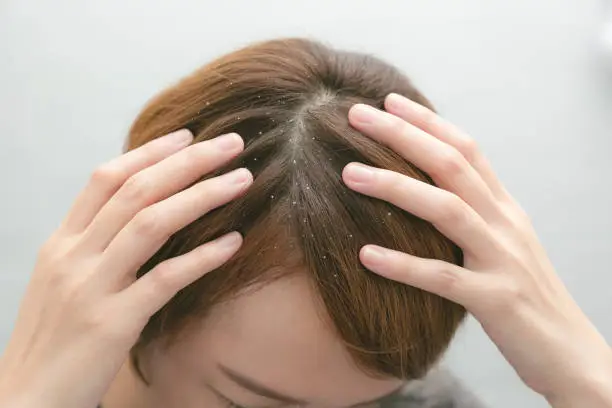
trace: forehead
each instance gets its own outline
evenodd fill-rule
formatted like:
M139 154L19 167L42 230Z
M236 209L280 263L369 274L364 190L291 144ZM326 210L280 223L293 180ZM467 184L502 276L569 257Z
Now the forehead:
M200 355L207 361L214 361L271 386L289 395L308 399L312 396L329 401L338 400L339 390L351 390L348 396L346 391L340 396L349 401L367 400L374 395L382 395L396 388L401 381L375 379L365 373L354 364L342 342L328 323L310 284L304 275L297 274L280 279L244 295L230 303L218 306L200 328L193 331L184 339L184 350L192 355Z

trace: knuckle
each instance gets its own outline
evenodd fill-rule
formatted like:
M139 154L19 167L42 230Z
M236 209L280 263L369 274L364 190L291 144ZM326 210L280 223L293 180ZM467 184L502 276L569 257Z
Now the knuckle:
M38 251L37 256L39 260L49 261L56 258L58 254L58 248L55 237L53 236L41 245Z
M65 281L73 268L71 265L78 256L78 254L75 255L76 250L74 245L67 244L63 243L59 245L51 239L44 244L39 248L35 270L37 275L50 280L55 284Z
M153 296L158 296L162 294L166 295L170 294L174 295L177 291L176 272L172 266L172 264L168 262L163 263L159 264L151 271L147 274L147 278L149 286L149 292Z
M133 176L128 179L124 184L121 189L121 196L127 200L136 202L141 203L145 203L151 193L151 181L147 177L143 176Z
M452 223L456 223L464 220L466 216L465 205L461 198L454 194L450 193L447 193L442 195L438 205L438 218L441 222Z
M472 162L478 153L479 149L477 142L472 138L467 136L462 138L457 142L456 147L459 152L466 158L468 162Z
M524 209L518 206L514 205L508 205L503 203L499 205L501 217L503 221L504 225L508 226L508 227L523 231L529 230L531 225L532 225L532 221L530 217Z
M436 267L436 286L441 294L453 294L457 293L460 289L461 283L461 277L459 273L447 264L443 262L439 262L439 263Z
M79 304L78 300L84 291L82 282L75 278L73 272L68 268L54 268L45 280L56 296L60 299L62 303L72 305Z
M436 160L436 164L434 166L434 171L436 176L443 176L454 175L463 172L465 169L465 158L456 150L452 148L448 148L443 150L438 156Z
M95 333L106 341L114 342L116 341L120 341L127 337L133 337L129 329L125 324L121 324L118 321L118 315L115 310L111 310L106 303L103 308L99 306L86 308L81 321L82 329L87 332Z
M164 225L162 221L163 218L158 216L155 212L158 212L150 207L141 211L135 216L131 222L132 224L132 228L136 235L145 237L152 236L159 237L167 235Z
M101 331L106 325L107 319L108 321L107 313L101 310L95 308L91 308L84 313L83 322L86 328L90 330Z
M70 292L69 290L65 291L64 289L67 285L68 275L63 268L59 268L51 268L45 276L45 280L51 289L59 294L62 292ZM66 295L65 293L61 293L62 294Z
M63 234L58 230L51 234L47 240L39 247L38 255L47 259L61 259L67 256L78 254L78 245L82 236L76 235L67 235Z
M506 216L516 219L518 223L522 226L532 226L532 221L531 217L522 207L518 206L513 206L512 210L508 209L506 210L508 215Z
M379 172L378 182L381 191L389 191L393 195L399 194L407 189L405 177L399 173L384 169Z
M500 312L508 313L516 309L521 304L522 304L525 297L523 288L516 279L501 279L492 291L491 298L494 303L494 308Z
M120 169L115 166L111 165L109 162L100 166L93 171L90 179L92 184L96 185L105 186L114 186L118 185L122 182L124 177L123 173Z

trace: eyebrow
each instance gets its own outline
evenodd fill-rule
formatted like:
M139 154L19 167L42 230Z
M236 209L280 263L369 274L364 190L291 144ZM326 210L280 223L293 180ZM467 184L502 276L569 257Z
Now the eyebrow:
M232 381L238 385L260 396L287 404L302 405L306 405L307 401L297 398L285 395L279 392L269 388L248 377L220 364L218 364L219 369ZM377 402L388 397L392 396L401 390L403 386L402 386L385 395L376 398L372 400L360 402L347 408L356 408Z

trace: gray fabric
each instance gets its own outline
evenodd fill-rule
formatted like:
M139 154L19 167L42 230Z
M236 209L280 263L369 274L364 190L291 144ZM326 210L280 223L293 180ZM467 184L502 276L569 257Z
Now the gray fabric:
M412 381L398 394L389 398L381 403L381 408L486 408L484 404L454 376L448 371L442 368L436 368L429 373L421 380Z

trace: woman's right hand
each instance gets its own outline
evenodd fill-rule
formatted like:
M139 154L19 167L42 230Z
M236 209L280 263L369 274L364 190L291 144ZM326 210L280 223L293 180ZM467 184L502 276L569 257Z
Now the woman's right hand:
M209 211L241 195L253 182L249 170L241 169L194 184L201 176L214 170L240 153L243 148L243 140L235 133L192 145L193 136L185 129L153 141L102 166L97 170L60 227L41 248L36 266L22 302L14 331L0 363L0 407L88 408L96 406L112 381L149 318L182 288L226 262L240 247L242 239L239 233L233 232L178 257L160 263L140 279L135 279L138 268L154 254L172 234Z

